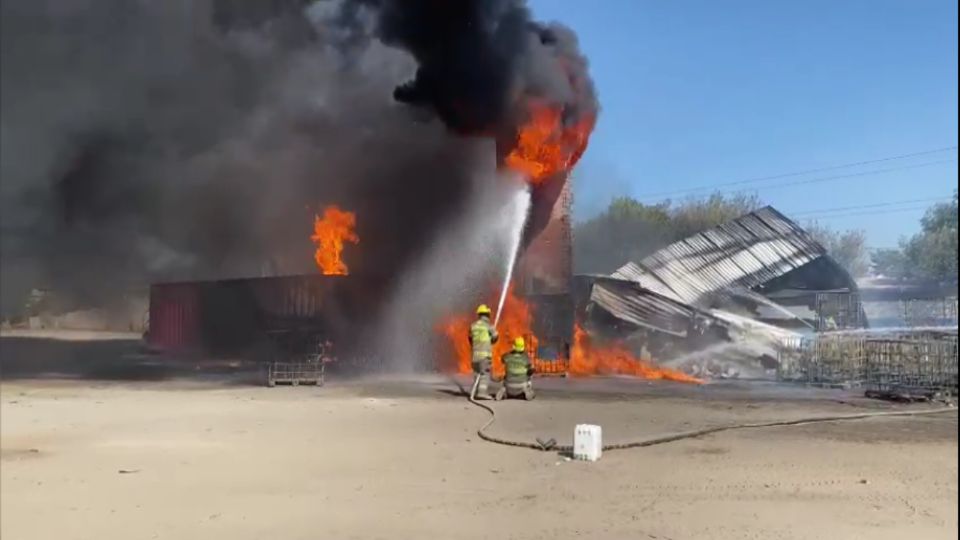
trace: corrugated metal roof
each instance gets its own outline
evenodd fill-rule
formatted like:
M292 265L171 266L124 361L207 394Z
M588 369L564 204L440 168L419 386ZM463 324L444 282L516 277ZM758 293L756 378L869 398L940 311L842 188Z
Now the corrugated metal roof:
M672 244L648 256L639 263L628 263L614 273L613 277L633 281L642 287L672 300L694 306L708 295L734 286L746 289L751 289L796 269L826 254L825 249L800 227L771 207L765 207Z
M690 318L696 314L705 315L698 307L704 305L707 298L720 294L739 298L757 305L777 306L753 289L826 255L826 250L801 228L771 207L766 207L667 246L638 262L628 262L609 277L593 277L590 301L615 317L640 327L651 328L680 336L684 335Z
M590 302L608 312L615 317L640 327L649 328L683 337L686 331L686 324L697 311L689 306L646 289L634 281L609 277L595 277L590 296Z
M648 271L636 263L629 262L610 276L613 278L631 281L646 289L676 301L680 301L679 297L664 283L654 274Z

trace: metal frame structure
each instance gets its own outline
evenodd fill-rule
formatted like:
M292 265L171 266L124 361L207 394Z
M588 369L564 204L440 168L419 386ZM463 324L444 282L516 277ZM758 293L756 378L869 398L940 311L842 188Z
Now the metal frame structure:
M325 382L325 365L332 360L330 355L331 349L331 344L322 338L316 336L313 351L300 354L284 355L280 358L275 359L268 364L267 371L267 386L272 387L278 384L290 384L296 386L300 384L312 384L321 387Z
M936 394L956 395L958 387L958 341L956 332L917 331L872 334L864 332L842 332L821 334L804 340L796 351L781 354L780 379L785 380L834 386L865 386L868 391L889 394L929 397Z
M815 310L817 317L817 331L854 329L864 327L862 302L858 293L846 291L817 292ZM836 328L830 328L827 322L830 317L835 322Z
M900 300L904 323L909 327L930 326L941 324L951 324L956 325L958 321L958 298L954 296L940 298L935 300L923 299Z

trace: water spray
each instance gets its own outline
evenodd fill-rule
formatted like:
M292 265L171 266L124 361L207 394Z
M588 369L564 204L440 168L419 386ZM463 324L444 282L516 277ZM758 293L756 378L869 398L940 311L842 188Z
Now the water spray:
M511 225L508 249L507 265L504 274L504 279L494 321L494 327L498 324L510 285L520 246L531 203L531 195L529 186L525 183L511 200L508 208L508 212Z
M771 308L781 314L785 315L791 319L796 320L809 327L810 328L815 330L814 326L795 313L792 312L783 306L772 301L761 295L747 294L734 288L731 288L726 291L732 295L750 301L761 303Z

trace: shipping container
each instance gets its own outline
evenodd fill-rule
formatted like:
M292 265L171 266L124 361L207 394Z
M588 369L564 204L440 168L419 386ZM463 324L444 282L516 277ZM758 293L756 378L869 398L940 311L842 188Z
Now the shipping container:
M148 345L155 350L165 352L193 352L217 355L253 354L273 347L287 335L298 333L323 336L335 342L358 336L379 306L387 281L378 277L306 275L154 284L150 291L150 320L146 338Z

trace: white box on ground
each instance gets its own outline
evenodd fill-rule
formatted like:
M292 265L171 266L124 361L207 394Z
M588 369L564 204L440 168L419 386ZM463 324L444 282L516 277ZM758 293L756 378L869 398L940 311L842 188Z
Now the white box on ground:
M600 426L585 424L580 424L575 427L573 458L579 460L596 461L601 457L602 451L602 431Z

